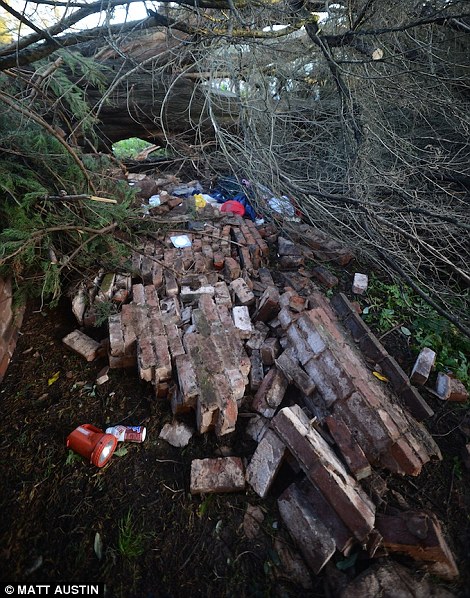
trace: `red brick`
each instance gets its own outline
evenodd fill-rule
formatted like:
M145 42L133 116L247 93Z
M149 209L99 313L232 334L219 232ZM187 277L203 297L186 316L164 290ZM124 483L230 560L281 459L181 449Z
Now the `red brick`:
M275 368L272 368L264 378L254 398L252 406L253 409L265 417L272 417L283 400L288 384L287 380L281 372Z
M313 268L312 267L311 272L316 279L323 285L330 289L338 285L338 278L334 275L326 268L322 266L317 266Z
M171 361L168 348L166 336L155 336L152 338L154 347L156 359L156 363L155 372L159 382L170 380L172 373Z
M435 413L414 387L408 386L400 393L400 396L412 416L419 421L432 417Z
M213 255L213 265L216 270L222 270L224 267L225 261L225 257L223 253L219 251L215 251Z
M258 306L253 316L253 322L260 321L265 322L275 318L281 309L279 293L276 287L272 286L267 287L260 299Z
M278 338L267 338L263 343L260 349L261 357L263 364L270 366L274 364L274 361L279 354L281 349Z
M278 508L284 523L309 567L315 575L320 572L336 551L336 545L329 531L314 511L311 504L295 484L291 484L278 499Z
M156 364L156 358L151 338L150 331L142 331L137 340L137 353L138 359L137 359L139 375L141 379L150 382L154 379L154 367Z
M275 361L277 369L280 369L288 381L295 384L304 395L309 396L315 391L315 385L308 375L307 375L297 363L292 354L287 349Z
M356 441L348 428L343 421L332 416L328 416L325 420L330 433L338 446L349 469L356 479L359 480L369 476L372 472L371 467L362 449Z
M248 308L247 306L234 306L232 310L233 323L241 339L249 339L254 331L252 326Z
M192 494L219 493L231 492L244 490L245 486L245 481L243 464L240 458L236 457L224 457L226 458L193 460L191 464L191 475L190 490Z
M121 356L125 354L125 350L124 341L121 318L121 314L113 314L108 318L109 332L110 350L110 354L114 356Z
M357 483L347 472L330 447L309 423L308 419L298 406L281 409L272 422L272 426L298 461L303 470L312 483L317 487L334 508L339 517L360 542L367 536L374 526L375 510L373 505Z
M240 266L238 262L232 258L229 257L225 259L225 264L224 271L225 275L228 280L232 281L240 277Z
M93 339L78 330L75 330L63 338L62 342L71 349L85 358L89 362L95 359L100 348L100 344Z
M406 374L393 357L387 356L381 363L381 367L384 375L389 379L395 391L398 393L407 388L409 384L409 380Z
M158 297L156 290L156 288L152 285L147 285L144 287L145 301L146 305L147 305L152 308L159 308L159 304Z
M389 551L404 554L427 567L429 571L450 581L456 579L459 574L453 555L442 533L440 524L435 515L425 512L409 511L394 515L377 515L376 522L377 529L382 535L385 548Z
M304 256L285 255L280 257L278 263L280 270L297 270L305 264Z
M451 377L439 371L436 386L436 391L440 399L458 402L465 402L469 399L469 394L464 385L460 380Z

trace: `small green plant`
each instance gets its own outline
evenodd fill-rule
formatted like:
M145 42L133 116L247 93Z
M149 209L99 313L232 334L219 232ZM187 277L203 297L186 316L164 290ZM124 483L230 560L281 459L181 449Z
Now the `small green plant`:
M127 558L134 558L143 554L145 550L145 543L147 538L146 534L138 531L132 517L130 509L126 516L122 518L119 522L118 550L121 555Z
M116 157L121 160L126 159L131 159L135 158L141 152L153 144L138 138L130 138L128 139L122 140L112 145L113 152Z
M416 354L424 347L432 348L436 353L436 371L450 371L466 385L470 386L470 367L468 359L470 352L470 340L460 334L455 326L440 315L409 287L392 283L387 284L381 281L375 276L371 276L367 297L368 304L363 310L363 316L365 321L381 333L387 333L396 328L408 339L410 347Z
M74 464L82 461L82 457L78 454L71 450L69 450L66 457L65 465L68 466L74 465Z
M107 323L109 316L110 316L118 312L116 304L111 301L102 301L94 303L94 308L96 316L94 327L99 327Z

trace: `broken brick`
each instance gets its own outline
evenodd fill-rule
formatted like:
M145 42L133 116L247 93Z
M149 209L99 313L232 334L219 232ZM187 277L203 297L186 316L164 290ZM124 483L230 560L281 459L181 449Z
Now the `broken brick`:
M436 392L440 399L458 402L465 402L469 399L469 394L464 385L460 380L451 377L439 371L436 384Z
M309 502L296 485L292 483L278 499L278 508L284 523L311 570L316 574L320 572L336 551L336 545L330 533L326 527L313 511Z
M413 367L410 377L410 382L413 384L418 384L423 385L427 380L430 374L436 358L436 353L432 350L425 346L420 352Z
M275 361L277 368L281 370L289 383L294 383L304 395L309 396L315 391L315 384L311 379L302 369L297 363L290 352L286 349Z
M255 298L253 292L249 288L247 284L243 278L237 278L230 283L230 289L234 291L237 300L240 305L246 306L250 306L255 302Z
M272 368L264 378L254 398L252 406L253 409L265 417L272 418L283 399L288 385L287 379L285 378L284 374L275 368Z
M272 422L273 428L296 458L309 479L322 493L331 504L342 521L359 540L363 540L373 528L375 516L374 506L357 483L347 472L332 450L315 429L310 426L308 418L297 405L283 409L276 415Z
M246 479L253 489L261 498L265 498L279 470L287 450L285 445L272 430L268 430L260 442L246 470Z
M227 279L231 281L238 279L240 276L240 266L238 262L233 258L227 257L225 260L224 272Z
M244 306L237 306L232 308L233 323L239 334L241 339L246 339L250 338L253 332L253 327L251 321L249 312L248 307Z
M252 392L256 392L260 386L264 377L263 366L261 359L260 351L253 350L250 357L251 367L249 376L250 384L250 389Z
M327 288L330 289L338 285L339 281L337 277L331 273L328 269L322 266L317 266L313 268L312 267L311 272L316 279L323 285Z
M274 318L280 312L280 300L279 293L276 287L272 286L268 286L264 292L259 301L258 307L253 316L253 322L260 321L265 322Z
M372 471L371 467L363 451L354 438L348 427L339 419L332 416L328 416L325 421L328 427L329 431L339 448L349 469L356 479L360 480L371 475Z
M191 494L218 493L239 491L245 489L245 479L243 465L241 459L237 457L224 457L226 458L206 459L197 459L192 461L191 466L191 475L190 488Z
M275 360L279 354L281 349L278 338L267 338L263 343L260 349L261 357L263 364L269 366L273 365Z
M368 276L365 274L355 273L352 288L352 292L355 294L360 294L360 295L364 294L367 289L368 285Z

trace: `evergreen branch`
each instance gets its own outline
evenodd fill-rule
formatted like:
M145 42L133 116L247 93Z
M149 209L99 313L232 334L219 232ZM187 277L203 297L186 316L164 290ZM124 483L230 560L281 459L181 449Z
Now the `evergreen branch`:
M4 103L17 112L18 112L27 118L30 118L45 129L50 134L57 139L58 142L65 148L82 172L89 187L96 196L97 192L83 163L73 148L69 146L53 127L48 124L43 118L34 112L23 108L12 98L3 92L0 91L0 98Z

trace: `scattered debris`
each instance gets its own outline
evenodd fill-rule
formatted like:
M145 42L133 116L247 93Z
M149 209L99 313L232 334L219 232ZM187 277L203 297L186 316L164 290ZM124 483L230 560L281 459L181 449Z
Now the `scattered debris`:
M352 288L352 293L361 295L365 293L367 289L368 285L368 276L365 274L355 273Z
M243 524L243 530L246 537L251 540L259 536L261 529L261 525L264 520L264 515L260 507L248 504L244 517Z
M436 353L432 350L430 348L424 347L420 352L413 367L410 377L410 382L421 385L425 384L430 374L436 358Z
M458 402L465 402L469 399L469 394L463 383L459 380L439 371L436 384L436 393L440 399Z
M185 423L174 421L174 422L165 424L160 432L159 437L166 441L172 446L181 448L187 446L194 433L193 429Z
M101 348L101 344L78 330L75 330L63 338L62 342L67 346L90 362L96 359Z
M109 366L106 366L101 369L97 375L96 379L96 383L97 385L101 385L109 381L109 377L108 374L109 370Z
M117 425L106 429L106 434L111 434L116 437L119 442L132 442L141 443L145 441L146 435L146 428L142 426L131 426Z
M219 492L233 492L245 489L245 477L243 465L241 459L237 457L223 457L225 458L207 459L196 459L192 461L191 468L191 473L190 490L192 494L199 494Z

